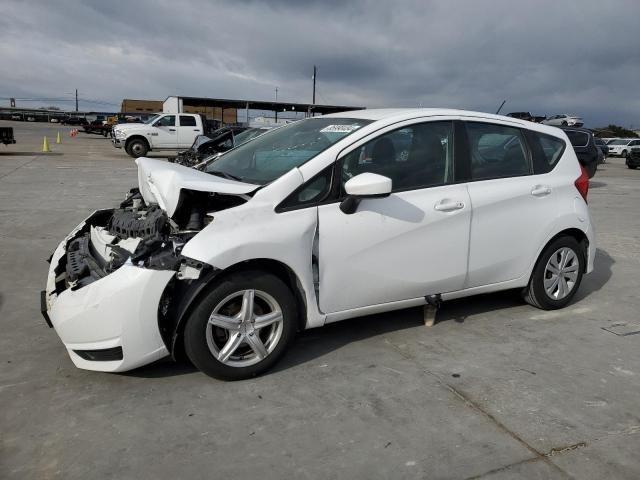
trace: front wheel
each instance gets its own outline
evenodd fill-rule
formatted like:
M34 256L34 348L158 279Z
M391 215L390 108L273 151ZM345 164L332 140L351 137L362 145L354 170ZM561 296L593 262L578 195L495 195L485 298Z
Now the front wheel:
M544 250L540 256L532 274L530 281L524 292L524 298L527 303L544 310L550 310L562 308L569 304L578 289L586 267L585 253L574 237L562 236L550 243Z
M259 375L274 365L295 337L297 309L295 299L291 291L283 281L271 274L255 271L232 273L211 288L190 315L185 328L184 337L186 354L194 365L207 375L220 379L239 380Z
M561 124L563 126L568 126L568 122L566 121L562 121Z
M134 158L138 158L144 156L148 151L148 147L147 143L143 140L139 139L131 140L127 145L126 149L127 153Z
M628 154L629 153L625 150L623 150L621 154L623 158L626 158Z
M629 169L635 169L638 167L635 165L627 165Z

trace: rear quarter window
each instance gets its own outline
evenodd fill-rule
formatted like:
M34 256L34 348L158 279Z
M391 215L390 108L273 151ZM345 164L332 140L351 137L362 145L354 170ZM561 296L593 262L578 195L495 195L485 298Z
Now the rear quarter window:
M534 174L543 174L552 171L562 156L566 147L565 141L557 137L529 130L525 130L532 158Z

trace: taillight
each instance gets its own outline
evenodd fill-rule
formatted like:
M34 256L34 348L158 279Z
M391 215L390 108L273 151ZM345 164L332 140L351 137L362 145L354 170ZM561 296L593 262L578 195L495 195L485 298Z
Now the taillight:
M580 165L581 170L581 174L575 182L575 186L578 191L585 201L587 203L587 198L589 187L589 179L586 171L584 167Z

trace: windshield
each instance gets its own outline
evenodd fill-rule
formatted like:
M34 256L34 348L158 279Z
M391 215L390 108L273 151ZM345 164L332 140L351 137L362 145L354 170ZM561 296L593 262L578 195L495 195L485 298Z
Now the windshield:
M161 114L156 114L150 117L146 120L141 123L147 124L150 124L157 119L160 115Z
M240 133L234 137L234 143L236 146L240 145L257 136L269 130L266 129L251 128Z
M619 139L611 142L610 145L626 145L631 141L629 140Z
M371 120L341 118L312 118L293 123L267 132L251 141L237 147L206 166L205 172L237 179L244 182L264 185L278 178L293 168L300 166L343 138L365 125L370 124Z

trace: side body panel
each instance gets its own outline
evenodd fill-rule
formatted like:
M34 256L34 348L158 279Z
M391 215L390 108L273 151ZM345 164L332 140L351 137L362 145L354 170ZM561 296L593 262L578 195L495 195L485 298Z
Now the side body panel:
M404 300L463 288L466 272L471 210L466 185L449 185L395 193L386 198L363 200L355 213L350 215L343 214L337 203L319 206L319 235L320 307L323 312L330 313L377 304ZM443 200L463 203L462 209L446 212L433 208Z

